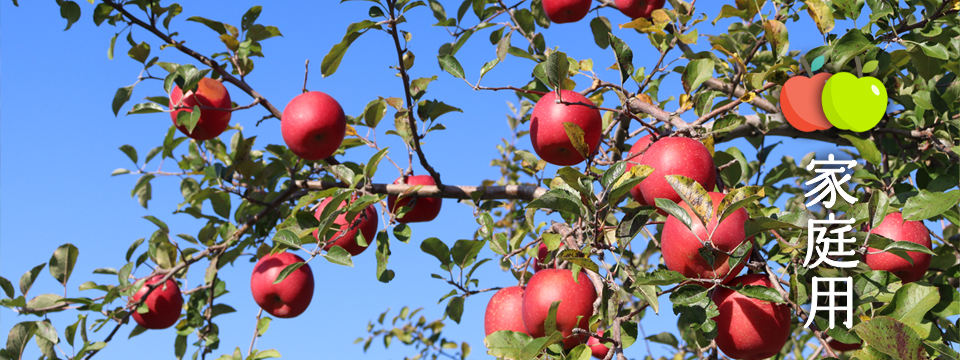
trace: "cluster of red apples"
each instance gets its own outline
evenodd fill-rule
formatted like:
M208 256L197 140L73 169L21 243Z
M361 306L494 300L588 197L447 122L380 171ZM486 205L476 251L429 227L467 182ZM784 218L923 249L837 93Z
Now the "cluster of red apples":
M281 125L282 136L289 149L300 158L310 161L321 160L333 155L339 148L345 136L347 124L344 112L337 101L323 92L311 91L297 96L289 102L284 110ZM310 304L314 290L314 278L309 265L305 263L290 274L279 283L273 284L282 270L293 263L305 261L293 253L281 252L262 257L255 266L251 278L251 292L256 303L269 314L279 318L291 318L302 314ZM176 126L178 112L191 112L194 105L205 109L191 132L184 126L177 126L180 131L196 141L203 141L217 137L226 130L232 113L229 93L222 83L210 78L202 78L196 89L185 93L176 85L170 95L171 118ZM378 217L375 205L370 205L349 220L344 212L333 221L334 234L321 236L314 232L319 242L325 243L324 251L338 245L353 256L360 255L375 238L378 226ZM163 329L174 325L180 317L183 301L179 287L172 278L149 293L144 302L150 311L132 314L138 324L149 329ZM401 223L428 222L436 218L441 210L442 198L401 198L388 196L388 205L392 212L405 206L410 208L395 220ZM393 183L426 186L435 185L433 177L426 175L400 177ZM319 220L323 211L333 198L326 198L318 205L314 216ZM151 287L145 285L131 298L131 302L138 302ZM161 280L162 276L155 276L144 282L149 286ZM350 205L345 200L337 208ZM358 235L362 236L363 242L358 241Z

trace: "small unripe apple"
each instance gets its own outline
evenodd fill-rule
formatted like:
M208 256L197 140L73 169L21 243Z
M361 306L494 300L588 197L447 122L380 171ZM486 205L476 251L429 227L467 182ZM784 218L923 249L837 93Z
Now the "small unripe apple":
M625 15L633 19L642 18L650 18L654 10L663 8L666 0L615 0L616 7Z
M327 94L317 91L311 91L297 96L289 102L283 112L283 117L281 121L281 130L284 141L291 151L302 159L311 161L323 159L332 155L338 150L346 133L346 120L344 112L339 103Z
M679 204L691 216L691 230L672 215L667 217L661 235L661 247L663 259L668 269L679 272L689 278L725 279L729 280L736 276L743 268L743 261L731 269L728 263L729 256L722 252L730 253L748 239L745 235L744 225L749 216L743 208L737 210L718 225L717 207L725 196L721 193L711 192L709 194L714 207L709 223L706 227L684 201ZM712 242L713 246L722 251L713 251L715 259L713 268L700 254L698 250L703 247L700 240ZM713 231L713 237L709 237L708 229Z
M842 352L858 350L862 347L862 341L856 344L850 344L842 343L834 339L829 341L828 344L834 351L838 352Z
M283 269L296 262L305 262L301 257L291 253L284 252L262 257L255 266L251 278L251 293L256 303L265 311L279 318L293 318L303 313L309 305L312 299L314 291L314 279L313 274L308 264L304 264L291 273L278 284L273 284Z
M521 308L524 289L518 286L512 286L501 289L495 293L489 302L486 308L484 320L485 335L489 335L497 331L507 330L516 332L527 333L522 318Z
M604 359L609 351L609 347L600 342L597 338L590 337L587 342L587 346L589 346L592 354L594 358L600 359ZM603 336L604 332L598 328L597 335Z
M881 250L870 247L867 254L863 255L863 261L874 270L885 270L893 273L901 279L904 284L920 280L928 270L931 260L931 255L918 252L908 251L907 253L913 261L913 266L906 260L892 253L887 253L870 254L870 252L877 252ZM922 245L930 249L932 245L928 229L919 221L904 221L901 213L895 212L886 215L882 223L870 232L897 241L907 241Z
M556 301L560 301L556 315L556 328L565 337L564 344L565 348L569 349L588 340L583 336L572 336L574 328L586 329L589 325L588 321L593 314L593 304L597 297L597 291L587 274L580 272L576 283L570 269L543 269L532 276L525 289L522 304L523 322L528 333L535 338L546 336L545 321L549 314L551 304Z
M222 83L216 80L204 77L200 80L196 89L188 92L185 97L180 87L175 85L170 94L169 105L172 110L178 107L187 107L192 109L185 109L175 110L170 113L174 124L177 125L177 117L180 112L192 113L193 106L222 109L230 109L232 105L229 93ZM216 137L223 133L229 124L232 112L212 109L201 109L201 115L192 132L188 132L186 126L178 126L179 130L189 137L198 141L208 140Z
M552 23L569 23L578 21L584 18L589 11L591 4L591 0L543 0L542 4L544 11Z
M442 198L434 198L422 197L414 198L406 197L398 201L398 196L392 195L388 197L388 206L391 212L396 212L402 207L408 205L411 201L415 201L411 209L396 220L401 223L426 222L431 221L437 217L441 209L442 202ZM435 186L436 184L433 178L429 175L413 175L405 177L405 182L401 182L404 178L397 179L393 184L400 184L404 183L411 186L421 185L426 186Z
M643 152L650 147L651 139L651 135L646 135L638 140L630 149L628 153L624 158L630 158L627 162L626 171L630 171L635 166L640 164L643 157ZM634 200L638 202L642 206L649 205L644 198L639 183L630 189L630 193ZM630 157L640 152L642 154L631 158Z
M594 106L593 102L576 92L567 90L561 90L562 102L581 103L590 105L568 105L563 103L557 104L556 91L545 94L536 104L531 115L530 134L532 145L538 156L548 163L561 166L575 165L585 160L583 156L576 150L565 129L564 123L569 122L577 125L583 130L585 143L588 152L592 152L600 142L602 131L602 118L600 112Z
M149 311L143 314L138 313L136 309L132 309L132 315L135 321L141 326L148 329L165 329L176 324L180 316L183 304L183 300L180 289L175 281L171 278L151 292L144 301ZM164 277L161 275L156 275L146 281L143 286L132 296L131 301L136 302L140 300L149 290L149 285L159 282Z
M716 179L716 168L709 151L700 141L691 138L673 137L663 137L650 146L643 155L640 164L650 166L655 170L640 183L640 189L647 204L656 205L655 198L667 198L678 204L681 200L680 196L667 181L665 177L669 175L681 175L692 179L701 185L706 191L714 190Z
M347 213L342 213L334 220L332 228L336 229L336 234L333 241L326 239L327 243L323 250L328 250L334 246L339 246L354 256L358 255L364 251L371 243L375 242L375 236L377 232L378 218L375 206L371 204L366 207L350 220L346 219ZM325 198L320 204L315 213L315 219L323 221L320 217L323 211L329 204L333 198ZM358 233L362 235L367 245L363 246L359 245L357 238ZM348 205L345 200L338 207L338 209ZM317 231L314 231L314 236L317 237Z
M787 305L751 298L724 287L717 287L712 298L718 309L719 315L713 318L717 325L717 336L715 340L720 350L733 359L751 360L767 359L779 353L789 338L791 322L790 310ZM728 285L733 286L740 284L762 286L773 288L774 286L766 274L749 274L734 279Z

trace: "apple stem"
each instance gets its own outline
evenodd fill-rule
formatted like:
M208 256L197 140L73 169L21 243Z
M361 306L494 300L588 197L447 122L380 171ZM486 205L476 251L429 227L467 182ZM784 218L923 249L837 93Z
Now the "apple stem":
M860 61L859 56L855 56L854 59L855 63L855 67L857 74L858 79L863 77L862 70L861 59Z
M814 74L811 67L805 56L800 56L799 59L803 69L808 77L810 77Z

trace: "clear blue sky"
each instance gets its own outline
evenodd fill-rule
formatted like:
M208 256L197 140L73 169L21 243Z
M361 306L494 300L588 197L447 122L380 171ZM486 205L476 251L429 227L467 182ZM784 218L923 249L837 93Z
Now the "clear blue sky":
M168 223L173 233L195 234L203 224L186 215L171 215L181 199L177 178L159 178L153 181L153 199L146 210L128 195L136 179L134 175L110 177L111 170L133 166L118 147L127 143L138 149L141 162L149 149L160 144L171 123L168 114L121 116L144 96L164 95L160 81L142 81L117 118L110 107L116 89L133 83L142 66L128 57L124 31L118 41L115 61L106 57L110 37L119 29L104 24L98 28L90 20L94 6L79 0L84 16L67 32L55 2L22 1L18 9L2 0L0 10L3 37L0 94L3 105L0 125L2 202L0 206L0 274L16 284L22 272L48 260L54 249L67 241L80 248L80 257L68 286L70 297L101 295L95 291L78 292L82 282L116 283L116 276L91 274L98 267L121 268L128 245L135 239L149 236L156 227L140 217L151 214ZM470 236L475 224L469 207L446 199L441 215L434 222L414 225L411 244L394 243L390 266L398 275L389 285L375 281L375 257L371 250L354 259L355 268L337 266L318 259L310 264L316 277L316 292L310 308L299 318L274 321L266 335L257 342L260 349L278 348L285 358L401 358L415 353L397 342L387 351L376 341L365 356L353 339L366 335L366 325L387 308L426 307L422 314L431 320L442 316L445 304L435 302L452 288L428 275L438 270L436 259L419 251L419 241L435 235L449 244ZM402 96L402 83L388 67L397 64L391 38L383 32L369 32L353 44L335 76L322 79L318 65L331 46L339 42L348 23L366 19L370 2L273 2L265 6L258 23L278 26L284 36L263 41L265 58L255 58L256 68L246 81L280 108L301 91L304 59L312 60L309 88L334 95L348 114L358 115L367 102L379 96ZM428 159L449 184L478 185L482 178L498 179L500 171L489 166L501 138L511 137L505 119L507 101L517 101L510 92L474 92L462 82L439 70L435 56L439 46L452 40L444 29L429 26L436 21L425 6L411 12L401 28L414 34L409 48L418 56L411 77L439 75L424 99L436 98L464 110L440 118L448 130L429 134L424 143ZM253 265L244 257L220 273L232 292L221 299L238 311L219 317L221 346L217 356L239 346L246 352L258 308L249 294L249 276ZM254 1L190 2L170 26L192 48L207 55L225 50L215 33L199 23L184 21L195 15L235 24ZM618 77L614 70L603 70L614 62L612 52L595 46L587 20L572 24L554 25L546 32L549 46L557 46L575 59L592 58L598 72L607 80ZM174 330L151 331L127 341L132 326L125 326L99 357L158 359L172 358ZM450 340L470 342L475 358L486 358L483 342L483 312L491 292L469 298L461 325L450 321L444 335ZM276 119L253 126L267 111L259 107L234 113L231 123L243 125L245 137L257 135L257 148L282 142ZM614 23L614 32L633 47L635 66L652 67L658 55L643 35L615 27L629 20L613 8L600 11ZM474 36L457 56L473 83L483 63L496 57L486 30ZM486 86L525 85L534 62L511 56L483 79ZM791 49L806 51L822 44L822 38L810 20L789 24ZM771 162L787 154L799 160L805 153L836 148L820 143L782 138L786 145L772 151ZM676 318L664 297L660 317L650 314L643 324L647 335L676 330ZM133 39L152 43L151 56L161 55L161 61L198 64L173 49L160 50L157 38L137 27ZM491 263L480 269L481 287L508 286L516 282ZM402 144L386 134L389 118L379 130L379 139L397 162L406 163ZM64 291L45 268L29 295ZM36 319L0 310L0 333L5 335L16 322ZM682 93L678 76L672 75L661 86L661 98ZM75 313L50 314L60 333L76 320ZM365 163L373 151L357 147L340 159ZM714 18L719 12L719 3L700 0L697 10ZM700 34L723 33L730 19L712 28L709 21L699 24ZM383 165L375 180L386 183L396 178L393 167ZM252 100L237 88L227 85L234 101L243 106ZM191 288L202 282L202 267L189 272L186 287ZM718 146L718 150L734 144L754 159L752 147L742 140ZM641 343L627 350L629 358L647 355ZM455 14L460 1L443 1L449 14ZM92 342L104 339L109 328L90 335ZM650 344L654 355L666 354L662 345ZM527 47L524 38L514 35L514 46ZM695 49L709 49L707 39L702 37ZM31 342L26 358L40 355ZM838 22L836 32L844 32L847 22ZM579 78L578 91L587 85L586 78ZM528 138L522 139L520 147L530 150ZM158 158L145 167L156 171ZM143 267L135 275L145 276L150 269ZM169 160L163 169L177 169ZM486 248L480 256L495 256ZM675 100L666 109L676 109Z

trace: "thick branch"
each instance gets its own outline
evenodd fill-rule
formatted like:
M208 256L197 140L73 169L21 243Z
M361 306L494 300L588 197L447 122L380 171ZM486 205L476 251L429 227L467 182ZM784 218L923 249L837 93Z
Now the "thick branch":
M474 192L481 191L482 195L478 198L483 200L498 199L517 199L531 201L543 195L548 190L532 185L482 186L481 187L473 186L447 185L441 189L436 186L415 186L399 184L369 184L364 187L365 192L398 196L447 198L468 200ZM340 182L318 181L303 181L299 183L302 188L313 191L318 191L333 188L348 188L350 185Z

